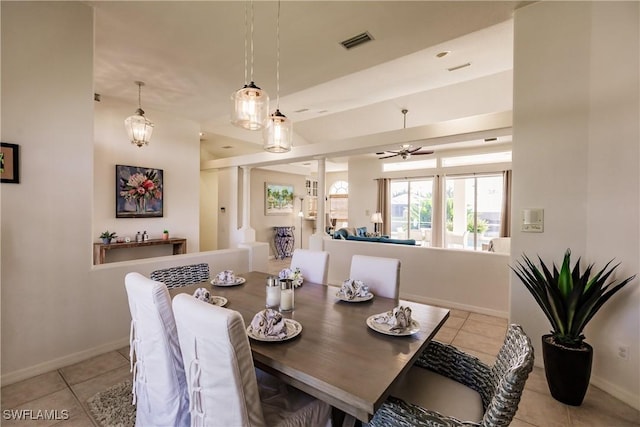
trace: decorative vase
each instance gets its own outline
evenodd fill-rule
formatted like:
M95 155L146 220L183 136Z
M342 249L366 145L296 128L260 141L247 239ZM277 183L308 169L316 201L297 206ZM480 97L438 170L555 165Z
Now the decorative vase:
M136 206L137 213L145 213L146 211L146 199L144 196L138 198Z
M111 240L110 238L102 238L103 245L104 244L110 244Z
M574 406L581 406L589 384L593 355L593 347L583 341L582 346L575 348L565 346L556 342L551 334L542 335L543 356L546 378L552 397L563 403Z
M164 232L162 236L162 239L165 240L169 240L169 234L168 232Z

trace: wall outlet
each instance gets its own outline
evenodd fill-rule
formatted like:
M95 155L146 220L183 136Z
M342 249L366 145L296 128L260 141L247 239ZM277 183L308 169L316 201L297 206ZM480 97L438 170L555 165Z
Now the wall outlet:
M617 350L617 355L620 359L627 360L628 360L629 356L629 346L625 345L618 345Z

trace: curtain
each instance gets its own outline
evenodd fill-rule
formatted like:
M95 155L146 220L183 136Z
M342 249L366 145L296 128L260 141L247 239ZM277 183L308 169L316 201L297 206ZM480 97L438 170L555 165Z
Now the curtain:
M500 237L511 237L511 199L512 177L512 170L507 170L503 172L503 202L501 216Z
M376 212L380 212L382 215L382 219L383 221L381 233L383 235L390 235L390 224L391 220L390 213L390 203L389 199L390 191L390 179L386 178L380 178L376 179L378 188L377 191L377 203Z
M445 219L444 209L445 203L443 203L444 191L443 184L444 186L444 179L441 179L440 175L435 175L433 178L432 207L432 219L431 242L431 247L443 247L443 234Z

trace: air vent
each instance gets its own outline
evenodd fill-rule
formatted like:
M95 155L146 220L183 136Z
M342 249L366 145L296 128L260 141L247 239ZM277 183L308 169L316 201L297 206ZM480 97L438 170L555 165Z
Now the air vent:
M491 138L486 138L485 137L484 142L493 142L497 141L497 137L493 137Z
M362 44L373 40L373 37L367 31L362 33L341 42L340 44L347 49L351 49L357 46Z
M295 113L300 113L309 111L309 109L307 108L302 108L298 110L294 110Z
M227 145L220 147L223 149L229 149L233 148L233 146Z
M468 63L464 63L466 64L459 65L454 67L448 68L448 71L455 71L464 68L468 67L472 64Z

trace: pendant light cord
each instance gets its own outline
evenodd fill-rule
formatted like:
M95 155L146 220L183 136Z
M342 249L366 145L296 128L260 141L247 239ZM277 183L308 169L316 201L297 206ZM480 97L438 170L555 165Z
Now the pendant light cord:
M139 81L138 84L138 99L139 109L141 109L141 87L142 85Z
M276 110L279 110L279 91L280 87L279 82L280 74L279 70L280 66L280 0L278 0L277 17L277 27L276 29L277 41L276 45L277 49L276 75Z
M251 60L250 79L252 83L253 81L254 61L254 44L253 40L254 26L254 7L253 0L251 0L251 24L250 33L251 41L250 46L251 56Z
M249 34L248 23L248 10L247 1L245 1L244 6L244 24L245 28L244 49L244 83L246 86L248 82L247 78L248 70L248 38Z

